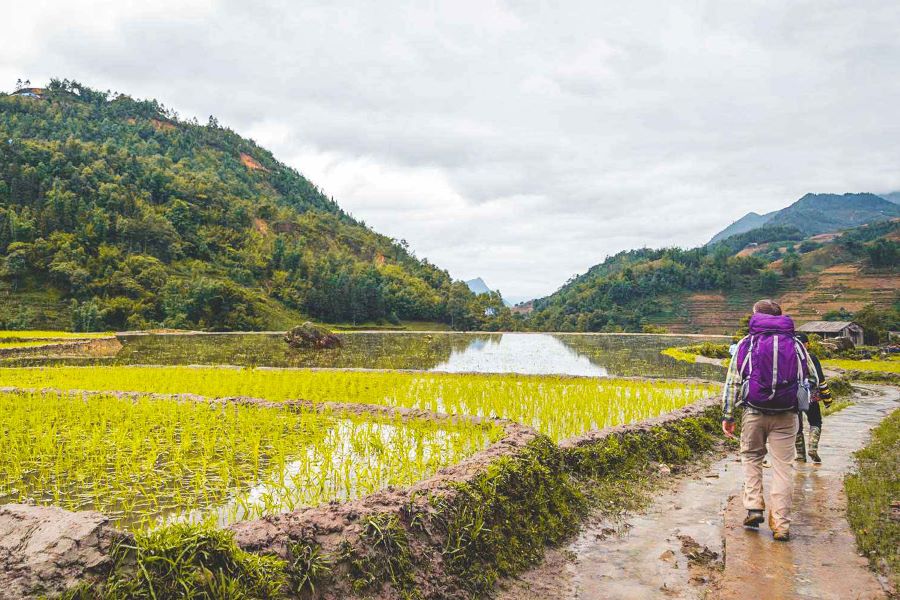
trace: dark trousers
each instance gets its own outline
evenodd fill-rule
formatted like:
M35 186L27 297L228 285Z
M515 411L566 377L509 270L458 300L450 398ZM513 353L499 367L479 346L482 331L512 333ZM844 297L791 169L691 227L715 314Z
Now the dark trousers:
M811 402L809 410L805 413L810 427L819 427L821 430L822 424L822 417L820 405L820 402ZM803 428L803 412L798 413L800 432Z

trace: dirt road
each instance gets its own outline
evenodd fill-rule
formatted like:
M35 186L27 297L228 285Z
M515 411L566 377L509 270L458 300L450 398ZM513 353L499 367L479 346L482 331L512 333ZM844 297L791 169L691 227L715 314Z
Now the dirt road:
M685 599L718 598L814 599L865 599L886 597L879 583L856 552L853 537L846 522L842 477L852 463L852 452L866 444L870 429L898 405L900 394L896 388L867 385L852 406L826 418L821 451L823 465L799 464L795 483L795 513L790 544L775 543L767 526L757 532L744 530L739 524L744 512L737 497L741 487L741 467L736 455L729 455L690 476L674 480L669 488L661 490L646 512L616 523L600 520L590 523L568 547L550 551L543 564L515 580L503 582L499 596L503 600L566 600L674 598Z

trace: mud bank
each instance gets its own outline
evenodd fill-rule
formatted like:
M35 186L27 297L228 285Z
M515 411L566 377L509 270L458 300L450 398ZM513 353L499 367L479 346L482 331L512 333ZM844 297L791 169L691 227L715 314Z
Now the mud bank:
M526 570L543 559L546 546L560 543L577 532L590 504L581 491L585 482L597 477L612 477L659 462L678 464L711 447L718 422L717 400L707 399L683 409L642 422L595 431L556 444L535 430L515 422L501 421L505 436L480 452L408 488L383 490L353 501L323 505L235 524L228 528L234 539L233 550L216 550L238 556L273 556L281 577L279 593L291 598L467 598L488 596L497 580ZM251 398L212 399L193 395L161 395L113 392L123 398L151 396L201 402L228 402L270 406L295 406L320 411L366 414L405 419L461 420L485 424L486 419L409 409L346 403L274 402ZM83 571L82 585L93 586L93 597L103 597L105 590L134 575L134 560L102 561ZM34 574L20 568L11 571L12 557L0 554L0 593ZM69 587L78 576L43 572L41 593L57 593ZM7 388L3 391L44 391L71 394L96 394L90 391L17 390ZM201 573L210 571L208 563L187 566ZM30 559L17 551L16 564L28 564ZM10 526L4 513L0 513L0 531ZM212 562L235 562L233 555ZM146 584L155 585L149 575Z
M45 344L35 346L13 347L0 349L0 358L39 356L48 356L57 357L73 355L78 356L113 356L123 347L116 337L108 337L71 341L49 341Z

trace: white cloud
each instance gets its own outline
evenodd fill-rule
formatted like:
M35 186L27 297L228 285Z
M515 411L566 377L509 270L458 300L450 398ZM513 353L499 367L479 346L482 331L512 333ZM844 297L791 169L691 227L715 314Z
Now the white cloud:
M611 253L634 246L695 245L748 210L767 211L784 205L808 191L884 191L899 188L900 81L894 74L900 54L900 5L873 0L735 3L710 0L690 3L638 0L628 3L569 2L562 7L530 2L473 1L431 4L403 2L137 2L72 0L68 2L8 2L9 27L0 45L0 75L7 90L19 76L38 81L54 76L74 78L96 87L156 98L187 116L216 115L222 122L264 144L319 185L344 208L385 234L408 240L416 252L463 278L478 276L512 296L543 295Z

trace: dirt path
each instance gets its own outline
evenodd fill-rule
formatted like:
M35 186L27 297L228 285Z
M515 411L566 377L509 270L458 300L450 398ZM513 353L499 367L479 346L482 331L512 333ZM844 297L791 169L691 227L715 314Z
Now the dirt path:
M845 502L841 479L852 462L852 452L865 444L870 429L898 405L898 389L879 386L864 386L872 393L856 397L857 404L826 418L821 451L823 466L799 465L796 479L793 539L789 544L776 544L765 525L757 532L745 531L739 524L743 514L738 498L742 476L737 456L731 454L689 476L674 480L670 488L661 490L646 511L617 524L601 520L589 523L568 547L550 551L544 563L516 580L504 582L498 595L503 600L567 600L673 598L739 598L794 599L819 598L864 599L885 597L878 582L855 551L855 545L844 516Z

